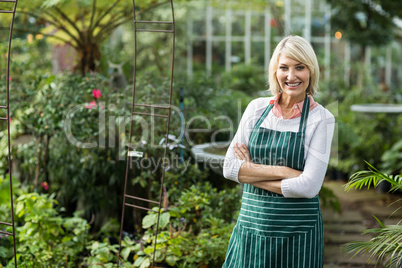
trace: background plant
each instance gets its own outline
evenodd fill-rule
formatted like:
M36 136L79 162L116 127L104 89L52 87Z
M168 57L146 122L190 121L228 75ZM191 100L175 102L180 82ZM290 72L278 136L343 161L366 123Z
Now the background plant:
M342 79L336 79L337 73L335 70L334 79L327 80L323 80L320 86L320 91L315 99L321 104L331 110L336 118L336 135L333 141L332 156L330 160L330 164L329 169L341 171L343 179L358 170L365 168L361 161L362 158L376 166L380 165L382 161L381 156L397 142L402 134L402 130L398 126L400 123L401 118L398 114L378 113L362 113L351 111L351 106L355 104L374 103L378 103L395 104L399 103L400 89L395 89L392 91L382 91L381 87L366 74L364 75L365 87L358 87L354 85L347 86ZM363 68L360 63L356 63L353 67L355 69Z
M17 260L19 265L29 267L42 267L46 266L59 267L75 267L76 262L84 248L89 228L88 223L76 214L74 217L61 217L55 207L56 201L50 196L42 194L32 193L20 195L16 201L16 221L23 224L16 228L17 246ZM9 262L10 268L13 264L13 259ZM3 255L5 249L1 247ZM8 251L13 248L9 248Z
M370 229L363 231L363 234L375 236L368 241L361 242L359 241L346 244L341 247L346 252L354 256L360 253L362 253L368 256L368 262L378 257L378 262L382 263L385 267L394 268L402 266L402 250L400 246L402 242L402 227L399 223L395 225L384 225L380 220L376 218L381 227L378 228ZM388 175L380 171L370 164L366 162L369 167L369 170L359 171L352 175L349 182L345 186L346 191L354 188L359 190L363 187L377 187L382 182L387 182L391 184L390 192L400 191L402 188L402 177L399 175Z
M18 12L24 15L25 19L34 18L38 24L42 26L40 31L36 32L52 38L60 43L70 45L77 53L77 62L76 69L83 75L88 72L98 70L98 63L101 57L100 44L107 39L116 28L128 22L132 21L133 11L133 7L131 1L101 1L97 0L87 1L58 1L31 1L19 6ZM135 11L139 15L144 12L151 10L163 4L167 4L167 1L142 1L137 7ZM16 27L16 31L21 30Z
M232 230L237 217L233 211L238 211L240 204L240 192L236 189L232 189L228 191L218 191L207 182L205 183L198 183L183 192L177 204L169 208L161 213L160 230L157 241L155 256L155 261L173 267L199 267L205 265L212 267L217 267L222 265ZM157 218L156 211L150 212L143 220L143 228L147 229L144 235L141 239L142 249L135 253L134 267L148 267L152 261L155 237L153 232L155 227ZM225 208L224 204L233 205L235 210ZM231 214L225 213L225 210L233 212Z

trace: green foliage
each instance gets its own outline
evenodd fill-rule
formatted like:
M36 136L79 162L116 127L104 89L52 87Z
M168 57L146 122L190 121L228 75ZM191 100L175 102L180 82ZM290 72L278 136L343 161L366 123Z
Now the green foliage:
M171 227L169 231L161 231L158 236L155 257L155 262L167 264L170 267L199 267L204 265L208 265L212 267L217 267L223 263L231 232L234 224L227 224L222 220L211 217L205 224L205 228L198 234L194 235L189 232ZM144 247L144 250L137 253L138 257L134 263L135 267L149 267L152 257L154 246L153 242L155 237L151 234L147 234L142 238L146 241L153 241Z
M118 0L114 1L102 0L84 0L80 1L66 0L53 0L43 1L33 0L18 6L18 13L22 14L24 19L35 18L43 27L40 32L44 35L52 38L52 40L62 44L68 44L76 50L78 61L75 69L83 75L88 72L97 70L101 56L100 46L102 42L106 40L116 28L133 20L133 10L132 2L128 0ZM146 0L137 4L135 11L137 16L139 16L164 4L170 3L167 1L156 1Z
M335 211L339 213L341 212L341 206L338 198L331 189L328 188L324 186L322 186L322 187L319 194L320 202L321 203L323 208L330 208Z
M87 222L76 215L72 217L61 217L59 213L63 210L56 209L57 201L47 195L34 193L30 194L23 194L18 198L16 212L17 219L22 225L17 228L18 246L18 265L24 267L79 267L80 259L84 259L83 265L100 265L104 267L117 267L118 244L110 244L110 239L104 238L101 242L93 239L88 235L89 227ZM236 202L236 210L239 210L239 193L233 190L229 194L231 194L230 200L226 200L228 193L215 196L216 189L211 189L207 183L195 186L183 193L178 204L172 206L166 211L161 211L156 256L156 262L163 263L172 267L198 267L205 264L214 267L221 265L224 259L227 246L236 215L232 215L232 223L227 223L220 212L223 202ZM124 236L120 261L123 267L149 267L152 260L155 239L153 232L155 228L157 216L157 208L143 218L143 226L146 230L139 242ZM0 245L0 256L11 259L11 251ZM201 205L188 202L198 200ZM9 266L13 266L13 260L9 260Z
M155 257L155 262L169 265L169 267L199 267L204 265L208 265L212 267L217 267L223 263L232 228L233 228L235 216L232 210L231 219L233 222L229 224L225 219L224 204L234 204L236 212L239 208L239 193L237 189L233 189L228 192L221 191L218 194L216 189L212 188L209 183L198 183L187 190L183 192L177 205L169 207L168 211L161 211L160 218L160 232L157 237ZM143 228L147 230L141 240L144 248L137 252L136 251L134 267L149 267L152 260L155 244L154 230L158 213L156 208L143 218Z
M396 27L393 21L395 16L402 16L401 12L397 10L402 10L402 6L401 2L395 1L379 1L381 0L363 2L359 0L345 0L341 1L337 0L328 0L333 9L331 20L331 28L342 31L347 39L362 46L377 46L389 43L393 38Z
M235 214L240 208L241 195L237 187L228 189L224 189L219 191L208 182L201 183L201 182L192 186L183 192L179 200L178 206L175 208L170 208L183 216L187 223L193 226L194 231L202 230L202 224L204 220L211 215L213 215L226 221L226 222L230 222L237 218Z
M4 177L0 176L0 221L3 222L11 222L11 210L10 183L9 176L8 174ZM19 181L15 178L13 178L12 183L12 188L14 196L19 196L22 194L26 193L26 188L23 184L22 186Z
M15 97L23 92L26 93L26 89L22 88L19 88L23 82L31 83L35 81L36 76L39 76L48 71L51 72L51 56L49 53L49 47L44 39L35 39L31 42L24 38L13 38L12 43L11 63L10 68L11 84L12 88L17 87L19 91L13 91L10 96L13 100ZM1 55L6 55L8 48L8 43L2 42L0 45L0 51ZM3 60L0 63L0 67L5 70L7 61ZM22 81L26 79L31 79L34 81ZM17 98L19 101L23 100Z
M217 267L223 263L228 243L237 215L231 211L229 223L225 220L224 204L233 203L234 209L238 211L240 204L239 190L233 189L228 192L218 192L208 183L199 183L182 192L179 200L167 208L160 211L159 232L156 244L155 259L156 263L169 267L199 267L206 265ZM158 208L154 207L142 220L142 226L145 232L138 241L133 240L127 236L123 238L120 263L124 267L150 267L153 260L155 241L154 232L157 224L158 214ZM101 242L93 241L89 242L87 248L90 252L90 256L86 257L84 263L90 265L102 264L106 267L116 267L118 246L112 245L107 238Z
M195 164L186 168L182 166L170 169L165 173L165 181L166 185L171 185L171 187L167 187L164 198L164 207L176 212L180 215L185 215L182 219L189 223L195 232L199 231L202 227L202 223L207 215L218 215L227 222L232 221L234 217L233 213L239 209L238 203L241 198L240 193L237 187L233 188L226 188L220 189L214 188L208 180L207 176L207 172L200 170ZM149 220L148 224L155 223L157 219L149 215L145 217ZM160 190L160 185L153 183L152 186L155 193ZM149 172L147 176L152 176L152 181L155 181L158 175L155 173ZM141 175L134 180L139 182ZM169 203L173 203L174 205L169 207ZM201 194L197 195L198 191Z
M165 173L165 181L166 185L171 185L172 187L167 187L167 193L170 200L179 200L180 197L185 190L198 183L207 181L209 173L204 170L204 171L199 168L197 164L193 165L189 165L187 168L182 165L178 167L173 167Z
M87 248L90 252L90 256L86 258L85 259L85 263L89 266L94 266L92 265L98 266L98 265L109 268L113 267L117 267L117 265L118 245L112 245L106 240L102 242L96 241L91 241L87 247Z
M162 212L160 213L152 213L145 216L142 221L142 227L145 229L147 229L157 224L159 219L159 224L160 228L166 228L170 220L170 213L168 212Z
M256 94L266 89L267 80L267 76L264 71L260 66L256 66L252 64L248 65L241 64L233 67L231 71L224 74L223 77L223 83L226 88L240 91L252 96L256 96Z
M342 246L342 250L354 256L360 253L368 255L368 262L369 262L376 257L380 262L385 263L383 267L392 268L402 267L402 250L401 246L402 240L402 226L399 224L385 226L380 220L376 218L380 225L380 227L363 231L363 234L369 234L375 237L367 241L359 241L346 244ZM366 162L369 167L369 171L359 171L352 175L349 182L345 186L346 191L354 188L356 189L360 189L364 186L368 187L372 186L376 187L380 182L385 181L389 182L392 186L390 193L402 189L402 177L388 175L378 170L370 164Z
M41 192L57 193L56 198L62 207L66 208L66 215L72 216L74 210L82 210L84 217L89 221L94 215L96 228L100 228L104 222L105 217L117 217L121 202L122 181L125 171L125 158L126 148L122 146L128 132L125 117L129 110L121 104L125 102L125 96L110 89L108 81L105 77L95 74L85 77L65 74L57 75L38 75L30 73L33 79L20 80L18 95L23 100L14 105L11 128L12 132L12 140L22 140L14 143L12 157L15 158L21 181L27 182L30 187ZM211 122L211 132L219 132L216 138L225 139L231 132L221 130L230 127L229 121L215 118L222 116L235 119L238 108L246 105L249 98L243 93L221 89L215 81L208 81L200 85L196 84L204 79L200 78L195 80L182 80L177 86L186 84L184 120L201 115ZM188 169L171 165L166 177L168 183L172 183L177 187L167 187L168 195L177 201L180 191L207 176L207 172L202 172L197 168L190 165ZM137 97L139 102L148 103L152 96L159 96L157 102L165 102L167 95L159 93L166 88L167 82L158 80L150 72L138 77L138 86L142 88ZM140 185L145 191L139 189L140 193L145 193L147 198L158 195L160 185L151 181L159 181L162 169L153 166L150 170L135 165L137 174L142 174L133 180L133 184ZM161 121L154 123L153 144L149 136L146 144L142 148L149 158L158 156L161 150L157 145L164 135L164 125ZM192 140L185 139L185 164L189 165L189 146L186 142L211 142L209 133L204 132L189 136ZM8 170L7 158L7 139L1 139L0 152L4 153L0 166L4 175ZM181 129L182 117L174 111L170 125L173 132ZM180 141L169 141L170 150L168 157L177 155ZM91 92L95 89L100 89L102 97L96 100ZM204 128L198 124L206 124L196 119L189 128ZM134 134L144 131L138 125L134 127ZM177 91L173 97L175 105L179 106ZM134 135L134 143L141 141L141 135ZM91 101L96 106L91 109L87 107ZM235 100L242 99L237 108ZM208 110L204 104L212 105ZM7 135L3 130L0 136ZM45 183L49 186L39 186Z
M4 222L11 223L12 219L11 218L11 208L10 187L10 183L9 176L7 175L4 177L0 176L0 222ZM7 260L11 259L13 256L13 250L12 237L0 233L0 267L7 264ZM22 190L19 183L16 179L13 179L13 190L14 194L21 194ZM0 225L0 230L10 232L12 232L12 228L4 225Z
M394 114L380 113L362 113L351 110L351 106L355 104L374 103L387 103L391 104L398 103L397 95L382 91L378 85L368 76L364 77L364 87L348 86L339 77L336 72L329 81L323 81L320 85L321 92L315 97L316 101L328 108L335 116L336 122L335 134L332 145L330 164L331 167L348 174L350 174L359 169L363 169L362 158L376 166L380 165L381 161L381 155L387 151L397 141L402 134L402 130L399 126L402 118ZM354 65L353 69L363 68L361 63Z
M226 84L230 79L229 73L225 79L227 82L219 82L218 79L214 79L204 73L197 73L190 77L176 79L175 88L184 88L184 116L187 123L188 134L185 138L191 145L205 142L222 141L226 141L233 138L234 133L231 133L231 129L236 129L242 113L253 97L241 91L226 88ZM250 89L256 92L262 88L261 87ZM231 76L231 80L236 80L235 76ZM179 95L174 100L179 101ZM198 129L203 131L192 131ZM178 102L174 103L179 106Z
M107 267L117 267L117 259L118 245L110 243L106 237L101 243L95 239L99 236L110 236L110 231L116 233L115 223L111 222L103 227L99 234L92 236L89 233L89 223L80 217L80 212L76 212L73 217L68 217L62 216L64 210L58 207L57 201L53 197L47 194L27 193L21 189L17 189L15 192L18 197L15 201L15 210L17 249L17 259L19 267L82 267L79 265L99 265ZM5 238L0 239L0 266L9 267L14 267L13 250L11 237ZM126 238L122 243L123 249L122 256L127 259L124 253L128 250L139 250L140 245ZM10 216L10 204L8 199L6 203L2 200L0 209L2 218L6 214ZM0 192L3 193L3 191L8 185L7 180L0 180ZM7 231L11 232L11 228L8 226ZM6 208L3 215L3 206L7 207ZM13 187L19 187L18 182ZM1 195L2 198L7 196ZM0 221L4 221L1 217Z
M392 187L391 186L390 192L394 192L402 189L402 176L397 175L393 176L394 175L388 175L380 171L370 164L371 163L365 162L369 166L369 170L359 171L353 174L350 178L349 182L345 185L345 189L348 190L355 188L360 190L363 186L364 187L370 188L370 186L376 187L382 182L386 182L390 183Z
M381 228L377 228L365 230L362 234L369 235L374 235L375 237L370 240L366 242L353 242L342 246L342 250L343 250L349 253L354 253L353 257L360 253L368 255L368 262L370 262L377 257L382 261L380 262L386 263L381 267L392 268L396 268L401 267L402 263L402 251L400 247L400 243L402 243L402 225L389 225L387 226L381 226ZM380 221L379 223L383 225Z
M382 160L382 164L381 166L385 173L391 174L394 173L398 173L402 174L402 165L401 167L402 159L402 140L397 141L392 147L383 154L381 160Z
M125 125L118 122L124 122L125 108L122 104L124 98L121 94L109 91L108 81L103 77L95 74L84 78L76 75L42 76L37 77L34 83L28 80L21 95L25 95L21 104L17 102L11 126L13 145L12 156L16 161L21 181L29 182L31 187L43 192L57 192L56 198L62 206L66 208L66 214L71 216L76 209L84 211L85 217L89 220L94 215L98 216L95 225L99 227L102 223L102 213L116 216L121 203L119 196L122 188L121 181L125 172L125 157L119 162L120 154L124 154L125 149L121 143L124 139ZM8 166L5 156L1 158L0 165L6 174ZM6 157L7 139L1 139L1 151ZM95 99L92 90L100 89L102 97ZM39 186L46 182L50 188ZM92 101L94 108L88 107ZM0 136L8 135L3 131ZM85 148L85 144L93 146ZM116 190L110 192L111 187ZM109 198L105 199L106 194Z
M17 257L18 265L25 267L76 267L75 264L84 250L86 240L88 236L89 225L86 221L79 217L78 211L74 217L68 217L62 218L56 208L57 202L53 197L43 194L31 193L22 195L17 199L15 213L17 222L21 222L22 226L16 228L16 236L18 240L17 247ZM12 259L9 264L12 265L13 261Z

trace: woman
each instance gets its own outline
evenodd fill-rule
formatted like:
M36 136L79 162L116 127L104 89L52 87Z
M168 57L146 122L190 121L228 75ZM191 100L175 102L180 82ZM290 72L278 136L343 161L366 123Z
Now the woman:
M323 256L324 248L322 219L319 204L318 194L323 182L328 163L335 122L332 114L322 106L314 101L313 96L318 87L319 68L316 56L310 44L304 39L298 36L290 36L283 39L277 46L270 61L269 72L269 87L274 96L270 98L258 98L249 104L241 119L238 130L226 154L224 166L224 177L244 184L244 188L240 213L231 238L223 267L281 267L285 268L298 267L312 268L323 267Z

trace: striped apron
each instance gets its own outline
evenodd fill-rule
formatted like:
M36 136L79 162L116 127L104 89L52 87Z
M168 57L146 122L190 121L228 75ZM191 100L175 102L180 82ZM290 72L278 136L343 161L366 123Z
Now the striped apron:
M258 188L246 183L243 191L242 204L238 220L231 237L223 267L232 268L240 268L247 267L258 268L262 267L271 268L323 268L324 243L323 236L323 226L318 196L311 199L303 198L286 198L282 195ZM283 132L259 127L274 105L272 103L267 107L257 122L250 136L249 149L253 162L258 164L287 166L299 170L303 170L305 162L305 152L304 145L306 125L309 111L310 99L306 96L303 108L298 132L283 131Z

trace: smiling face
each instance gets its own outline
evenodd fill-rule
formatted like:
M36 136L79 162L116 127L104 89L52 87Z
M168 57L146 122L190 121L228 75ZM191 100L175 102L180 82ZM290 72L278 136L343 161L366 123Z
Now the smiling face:
M305 64L292 59L283 55L280 55L278 63L278 68L276 74L277 81L282 90L284 96L289 97L298 101L302 101L304 98L308 87L310 82L310 71Z

